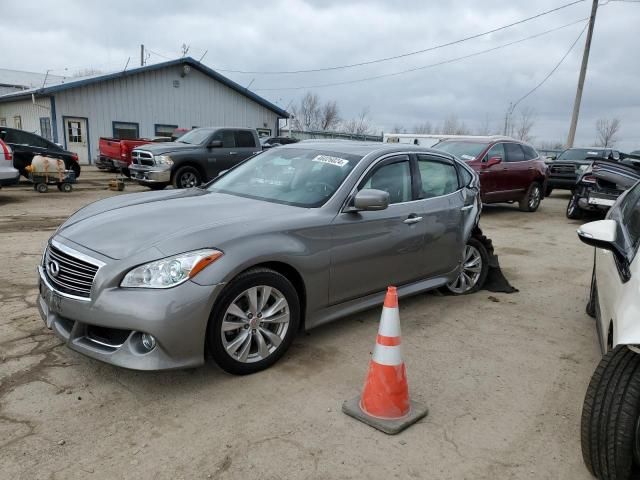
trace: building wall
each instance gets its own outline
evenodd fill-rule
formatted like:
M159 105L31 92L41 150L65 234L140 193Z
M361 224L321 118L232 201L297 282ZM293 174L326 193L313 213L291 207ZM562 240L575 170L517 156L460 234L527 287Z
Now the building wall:
M23 130L42 135L40 128L40 117L47 117L51 119L51 106L49 97L40 97L35 99L35 105L31 99L23 100L7 103L0 103L0 119L6 119L6 126L15 128L14 117L18 116L20 117Z
M181 77L182 66L175 66L119 79L115 79L55 93L55 101L58 141L64 144L63 117L84 117L88 119L90 158L96 158L99 136L113 136L113 121L138 123L141 138L155 136L154 124L176 125L181 128L190 128L196 126L230 126L271 129L272 134L276 134L278 119L276 114L248 98L192 68L186 76ZM174 81L179 81L178 87L174 87Z

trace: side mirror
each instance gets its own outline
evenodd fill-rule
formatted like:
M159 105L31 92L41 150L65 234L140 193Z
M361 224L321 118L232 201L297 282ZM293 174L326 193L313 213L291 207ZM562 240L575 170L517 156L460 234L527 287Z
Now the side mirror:
M557 155L553 155L547 158L551 159L549 160L555 161L557 159Z
M209 142L208 147L209 148L217 148L222 147L222 141L220 140L213 140Z
M356 194L353 201L353 208L349 211L378 211L387 209L389 204L389 193L381 190L373 189L363 189Z
M601 220L583 224L577 231L580 240L584 243L591 246L611 251L618 252L618 248L615 243L617 235L617 223L613 220Z
M489 168L502 162L502 157L496 156L497 157L493 157L489 158L487 162L482 164L483 168Z
M55 145L62 149L64 148L62 144L60 143L55 143Z

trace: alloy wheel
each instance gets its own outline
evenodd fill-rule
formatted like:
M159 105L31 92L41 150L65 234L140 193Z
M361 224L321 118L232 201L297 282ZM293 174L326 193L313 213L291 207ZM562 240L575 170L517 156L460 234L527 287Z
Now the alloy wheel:
M457 294L462 294L474 288L478 282L482 272L482 257L480 252L474 245L466 245L464 259L461 271L457 279L452 282L448 285L449 290Z
M254 363L265 359L275 352L284 339L289 327L290 315L289 305L284 295L277 288L262 285L249 288L236 297L226 310L221 326L221 335L223 346L229 356L235 360L244 363Z
M180 180L180 184L182 188L192 188L198 186L198 179L195 173L191 172L186 172L181 175Z
M541 191L540 187L536 185L532 190L530 195L528 204L530 209L533 210L537 209L540 203L541 197Z

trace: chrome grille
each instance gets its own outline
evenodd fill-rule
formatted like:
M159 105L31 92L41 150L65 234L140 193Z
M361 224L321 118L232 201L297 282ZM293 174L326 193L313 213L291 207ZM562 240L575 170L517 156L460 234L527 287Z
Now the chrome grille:
M576 168L574 165L568 164L570 165L565 164L563 165L552 165L549 171L553 174L575 174L576 172Z
M92 264L69 253L63 251L53 245L49 245L46 252L44 269L48 280L55 289L66 294L86 298L90 298L92 285L99 266Z
M144 165L151 166L155 165L153 155L149 152L138 150L133 150L131 156L132 154L132 163L139 165Z

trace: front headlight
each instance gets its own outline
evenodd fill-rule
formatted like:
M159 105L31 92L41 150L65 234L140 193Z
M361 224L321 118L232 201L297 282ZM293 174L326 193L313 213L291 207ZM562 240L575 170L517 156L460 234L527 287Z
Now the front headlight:
M154 157L156 165L160 165L171 166L173 165L173 161L170 156L166 155L160 155Z
M171 288L181 284L192 278L209 265L214 262L224 254L220 251L212 249L205 249L173 256L136 267L127 273L120 286L126 288L145 288L162 289Z
M579 173L584 173L588 168L589 170L590 165L588 164L586 165L580 165L578 169Z

